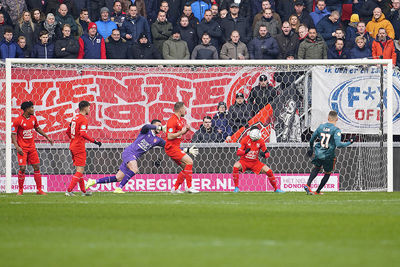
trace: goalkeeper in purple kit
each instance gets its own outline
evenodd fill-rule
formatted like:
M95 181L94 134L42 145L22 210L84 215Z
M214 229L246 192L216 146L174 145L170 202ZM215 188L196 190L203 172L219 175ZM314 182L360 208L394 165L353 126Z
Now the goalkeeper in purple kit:
M88 179L86 186L86 189L96 184L120 182L119 186L115 189L114 193L125 193L122 189L125 185L134 175L138 173L138 166L137 161L141 156L155 146L164 147L166 142L161 138L157 136L164 128L163 127L160 120L156 120L152 120L151 124L147 124L142 127L140 132L138 136L133 143L124 150L122 154L122 163L116 175L102 178L98 179Z

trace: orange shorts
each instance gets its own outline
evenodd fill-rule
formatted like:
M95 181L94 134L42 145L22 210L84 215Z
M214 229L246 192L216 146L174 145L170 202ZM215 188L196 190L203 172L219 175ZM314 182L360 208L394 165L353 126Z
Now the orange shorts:
M22 149L23 151L23 155L21 155L17 153L18 161L19 166L33 165L39 164L40 162L38 153L35 147L30 149Z
M79 151L75 152L71 150L71 153L74 167L75 166L85 166L86 164L86 151Z
M186 154L186 153L182 151L179 147L168 147L170 148L165 148L165 152L171 159L175 161L177 165L181 165L181 160Z
M245 172L246 170L250 170L255 173L258 174L260 173L262 169L262 168L266 165L258 160L254 161L251 161L239 160L240 165L241 163L242 168L242 172Z

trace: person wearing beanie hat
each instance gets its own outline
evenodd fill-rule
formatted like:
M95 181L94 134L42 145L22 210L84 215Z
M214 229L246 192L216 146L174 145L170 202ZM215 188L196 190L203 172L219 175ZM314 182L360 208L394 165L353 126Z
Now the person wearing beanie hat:
M309 14L305 9L305 6L303 1L301 0L296 0L295 3L294 7L295 11L293 14L297 16L298 19L301 24L305 24L308 27L315 27L314 22L310 15Z
M354 39L356 37L355 35L357 31L357 25L360 20L359 19L359 15L357 14L352 14L350 18L350 21L347 28L346 29L346 35L347 39Z
M137 43L134 44L131 49L131 58L134 59L162 59L160 52L156 49L154 45L149 42L148 37L146 33L140 33L138 39Z
M67 5L61 3L55 16L56 22L60 25L60 29L62 29L65 24L68 24L70 26L71 30L71 35L76 35L78 30L78 27L72 15L68 14L68 9Z
M121 36L125 39L126 39L129 44L132 44L137 42L140 33L146 33L147 37L148 37L150 42L151 42L150 26L149 25L147 19L142 16L138 14L136 5L131 5L129 8L128 15L122 24L121 29Z
M97 32L97 26L95 22L90 22L88 28L88 33L82 35L79 39L79 48L78 59L106 59L106 54L105 41L103 37Z
M187 44L185 41L181 40L180 35L179 29L175 27L172 31L172 34L167 41L164 42L163 47L163 58L166 59L188 59L191 57L190 56Z
M163 50L163 45L165 41L169 39L169 38L172 34L173 27L171 23L167 21L166 12L162 10L158 11L157 19L151 26L151 33L153 37L154 41L153 42L155 46L159 51L161 54Z
M236 94L236 99L234 104L230 106L228 113L228 116L229 124L232 129L232 134L234 133L242 127L244 127L248 126L248 122L251 118L250 107L245 101L243 93L240 92ZM228 136L227 139L228 143L230 140L230 136Z
M251 89L250 94L248 98L248 103L250 107L251 113L252 116L256 115L259 111L267 105L272 103L274 99L278 94L277 90L272 86L270 85L268 81L268 77L266 75L262 74L259 78L259 84Z
M97 29L98 33L105 39L107 39L111 34L114 29L117 29L117 25L115 22L111 21L109 14L110 14L109 9L106 7L102 7L100 11L100 20L96 21Z
M232 135L232 130L229 124L228 116L227 111L227 106L225 102L219 102L217 108L217 112L212 119L212 126L217 132L217 133L221 135L222 142L226 140L227 137Z

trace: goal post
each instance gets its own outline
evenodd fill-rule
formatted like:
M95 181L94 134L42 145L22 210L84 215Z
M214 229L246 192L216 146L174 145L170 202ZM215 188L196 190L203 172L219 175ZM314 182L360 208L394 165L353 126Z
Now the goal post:
M238 61L220 60L144 60L138 61L129 60L7 59L4 66L5 76L2 85L1 106L3 110L0 120L5 121L2 133L2 154L5 158L5 163L0 175L4 175L0 184L0 191L12 192L12 181L17 169L15 152L11 142L11 124L20 103L22 90L26 95L39 99L50 99L54 102L43 102L35 111L47 110L41 116L45 131L49 129L56 138L56 143L52 148L41 139L37 146L45 158L42 173L51 182L65 183L63 179L71 173L72 164L62 126L46 125L45 120L50 118L54 124L66 125L66 118L76 111L77 103L89 94L95 103L101 97L100 103L90 115L96 118L93 132L104 144L100 150L91 145L87 144L89 161L87 174L93 177L110 174L119 166L120 154L125 146L135 137L140 127L136 122L150 123L151 118L163 118L163 124L167 120L174 102L183 100L189 108L187 119L194 129L198 130L205 115L215 115L217 102L226 102L229 108L235 101L235 93L241 92L248 97L253 87L257 86L259 75L267 75L270 86L276 89L278 102L254 111L245 127L239 127L233 134L234 140L238 140L245 135L249 125L256 125L263 130L263 136L271 150L271 158L265 161L275 172L282 175L281 183L306 177L311 170L310 159L305 159L304 154L308 146L307 132L316 122L313 104L320 101L315 99L315 77L319 75L319 82L328 86L333 80L325 77L323 72L332 67L339 73L335 77L337 83L341 84L340 76L343 69L373 69L373 73L362 82L367 87L369 82L380 84L375 79L380 75L384 84L378 87L387 93L382 97L375 95L384 110L365 114L360 111L359 116L381 116L385 122L384 126L362 125L355 127L358 132L342 131L348 136L356 136L360 142L348 148L339 149L339 166L337 170L338 187L341 182L340 190L352 190L393 191L393 117L385 114L397 114L393 107L394 102L399 100L393 87L393 65L391 60L273 60L269 61L255 60ZM201 154L194 172L200 174L209 173L223 177L215 182L222 184L230 178L232 163L236 160L235 153L238 143L197 144ZM166 171L172 177L177 168L156 148L156 152L148 153L140 163L143 180L150 177L161 184L156 176L149 176ZM264 180L258 184L251 175L245 173L249 190L264 191ZM229 190L227 186L209 185L200 178L200 183L212 191ZM132 191L151 191L145 185L132 185ZM56 122L51 111L61 117L61 121ZM190 135L182 146L188 146L192 141ZM131 95L126 98L120 98L119 90L126 94ZM343 94L339 86L335 89L337 95ZM295 101L289 97L292 93L296 95ZM126 109L112 110L122 105ZM166 190L171 182L165 181ZM47 92L36 88L48 88ZM385 72L378 71L382 65ZM384 134L375 134L382 129ZM363 168L369 168L363 175ZM359 92L355 99L364 93ZM372 178L366 176L380 176Z

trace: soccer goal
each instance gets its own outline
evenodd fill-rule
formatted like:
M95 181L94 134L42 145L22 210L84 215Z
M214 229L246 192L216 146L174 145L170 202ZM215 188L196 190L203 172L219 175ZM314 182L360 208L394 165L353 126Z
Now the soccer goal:
M35 139L40 161L43 189L48 192L64 192L74 171L69 148L69 140L65 132L73 115L77 110L79 101L86 100L93 104L89 115L89 133L104 144L99 148L92 144L87 144L87 165L85 171L85 178L98 178L116 173L121 162L121 151L133 141L144 124L159 118L164 124L173 113L174 102L183 101L187 106L186 118L193 130L183 137L183 146L191 146L194 142L200 153L194 160L193 186L202 191L232 191L232 166L238 159L236 152L240 142L252 125L261 129L263 139L266 140L271 156L263 160L274 172L282 191L301 191L312 168L311 161L306 155L312 131L326 121L329 110L337 111L339 120L337 125L342 130L342 140L353 138L356 142L347 148L337 149L337 164L324 191L393 191L393 134L400 134L400 72L394 70L391 60L307 60L297 61L130 61L130 60L57 60L57 59L7 59L1 67L1 87L0 87L1 157L4 159L0 163L0 192L16 192L18 164L14 146L11 143L11 121L21 114L20 106L23 101L34 101L35 113L40 126L56 142L52 146L37 134ZM170 191L179 169L165 154L162 149L154 148L139 161L139 173L125 187L126 191ZM249 173L240 174L241 191L272 191L265 176ZM217 114L220 107L221 117L227 116L229 127L221 127L226 120L212 120L211 129L202 126L204 120ZM27 167L25 192L36 190L31 167ZM115 184L93 186L92 191L110 191L115 188ZM240 93L251 103L240 104ZM323 174L314 179L318 184ZM228 114L222 115L226 106Z

